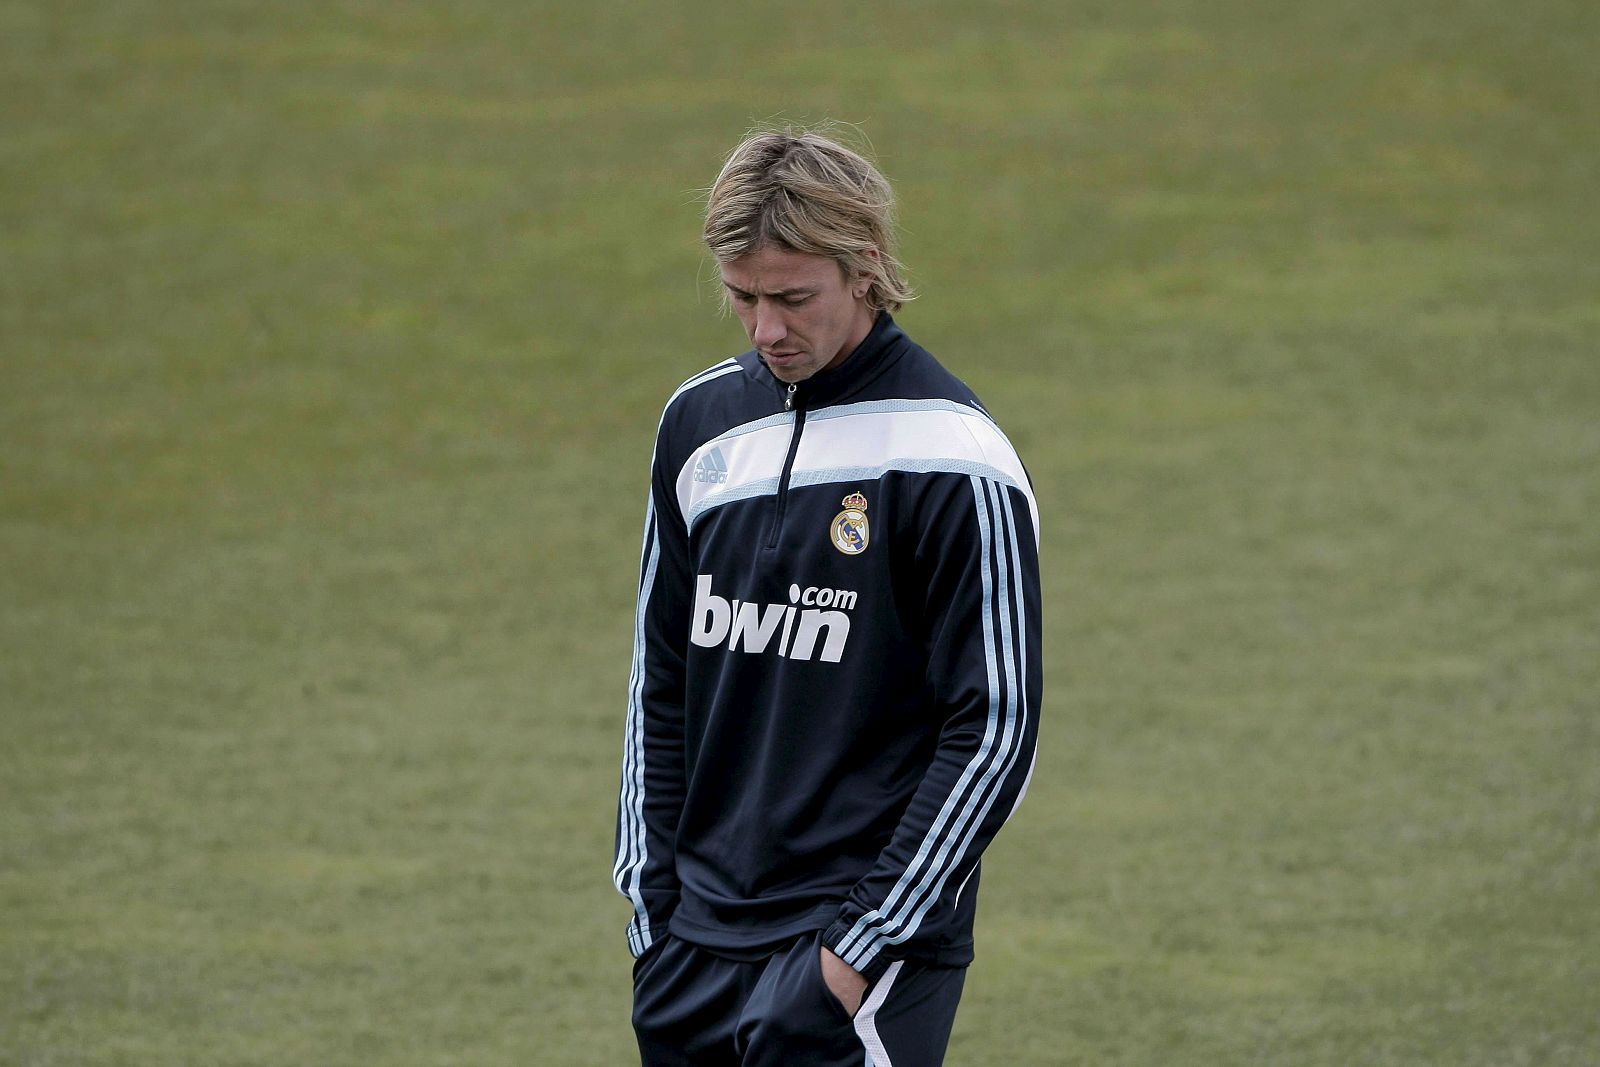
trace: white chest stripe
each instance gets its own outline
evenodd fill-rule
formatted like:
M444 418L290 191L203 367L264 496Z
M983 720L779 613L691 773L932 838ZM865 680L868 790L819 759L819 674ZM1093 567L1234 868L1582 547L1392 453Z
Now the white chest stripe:
M693 453L677 475L676 488L680 509L690 530L700 514L712 507L753 496L775 493L791 438L794 416L786 413L778 423L763 419L755 428L739 427L703 445Z
M970 473L1020 488L1027 498L1037 537L1037 511L1026 473L1008 441L991 420L975 410L947 401L881 401L823 409L807 418L791 477L791 486L874 479L889 471ZM680 508L690 529L705 512L727 503L776 492L793 431L793 415L783 414L735 428L700 446L686 461L675 482Z

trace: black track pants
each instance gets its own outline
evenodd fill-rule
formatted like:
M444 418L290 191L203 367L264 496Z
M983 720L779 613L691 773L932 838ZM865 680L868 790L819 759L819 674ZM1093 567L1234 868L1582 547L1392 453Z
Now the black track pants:
M824 983L820 968L820 935L809 933L775 954L752 961L730 959L669 936L635 962L633 1021L644 1067L937 1067L942 1063L965 976L965 968L930 967L910 962L896 962L869 987L853 1020Z

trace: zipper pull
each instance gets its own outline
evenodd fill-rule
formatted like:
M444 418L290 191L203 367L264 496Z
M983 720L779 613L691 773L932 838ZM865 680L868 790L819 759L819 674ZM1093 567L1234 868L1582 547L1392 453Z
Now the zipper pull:
M797 390L797 383L789 383L787 387L784 405L786 411L792 411Z

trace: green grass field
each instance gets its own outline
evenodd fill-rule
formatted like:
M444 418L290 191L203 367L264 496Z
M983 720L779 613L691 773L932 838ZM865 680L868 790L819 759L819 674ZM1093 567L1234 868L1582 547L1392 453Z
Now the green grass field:
M983 396L1031 465L1044 522L1047 704L1034 790L987 863L978 956L952 1044L951 1065L1600 1064L1600 535L1600 10L1590 3L1085 2L674 5L20 1L0 6L0 1064L30 1065L618 1065L632 1062L624 901L610 889L611 840L645 473L658 406L682 377L744 347L736 322L717 318L695 198L748 123L773 118L858 122L901 192L906 258L924 295L899 320Z

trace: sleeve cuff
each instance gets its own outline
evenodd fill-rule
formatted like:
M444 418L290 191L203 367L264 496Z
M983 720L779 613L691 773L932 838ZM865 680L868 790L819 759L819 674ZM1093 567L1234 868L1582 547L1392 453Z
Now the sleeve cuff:
M838 945L845 940L854 925L841 918L833 923L823 931L821 940L823 945L843 959L843 953L839 952ZM880 950L864 963L850 965L871 982L876 982L894 961Z

